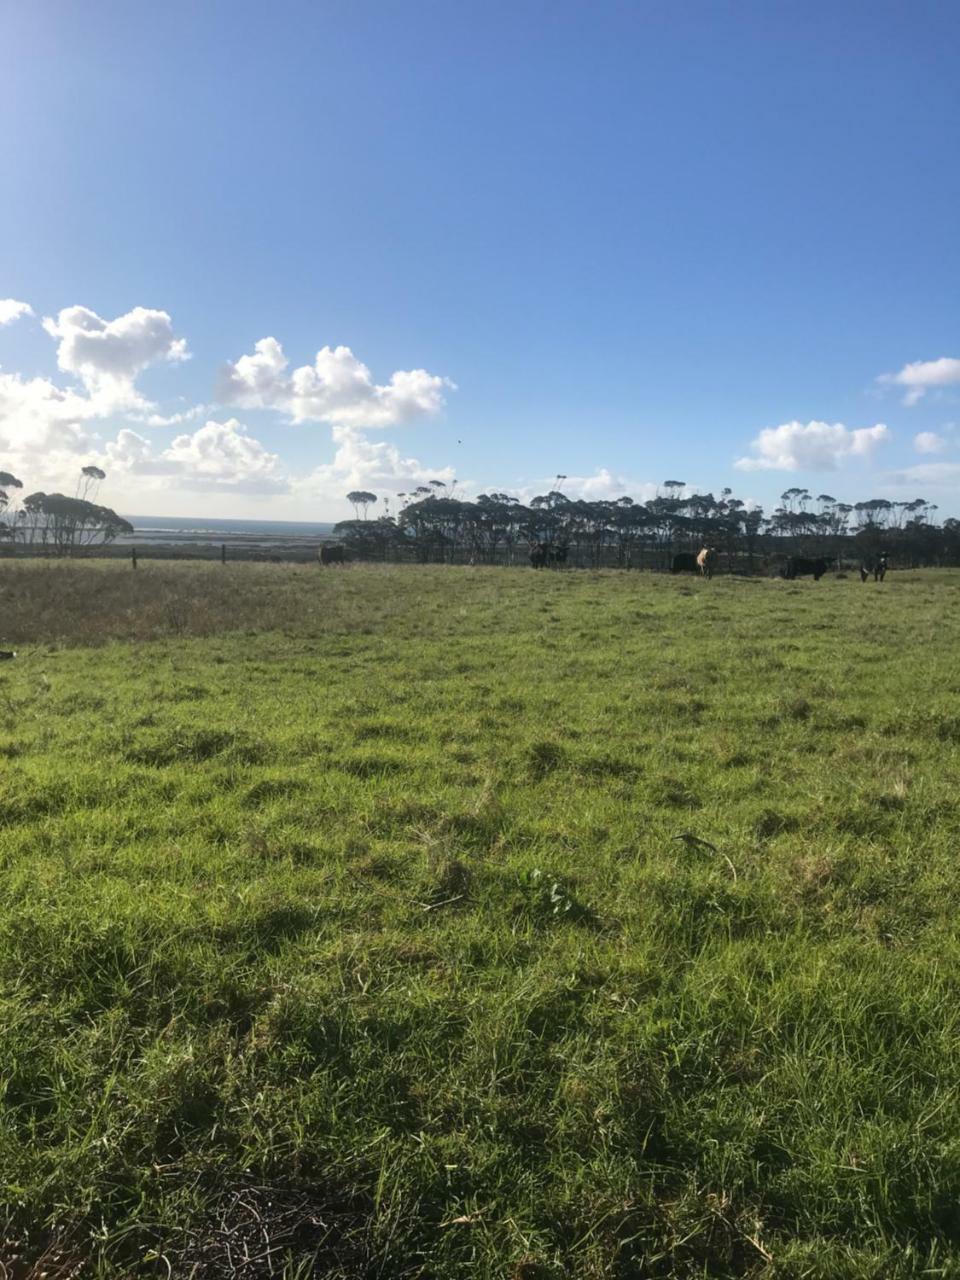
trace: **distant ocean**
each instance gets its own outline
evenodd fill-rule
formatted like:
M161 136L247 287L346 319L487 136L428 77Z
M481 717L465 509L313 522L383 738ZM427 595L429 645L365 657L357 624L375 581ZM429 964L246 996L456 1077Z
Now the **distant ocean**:
M332 522L304 522L222 519L202 517L146 517L124 516L134 526L134 534L116 539L118 545L150 544L155 545L195 545L200 543L274 546L294 544L309 544L330 536L334 526Z

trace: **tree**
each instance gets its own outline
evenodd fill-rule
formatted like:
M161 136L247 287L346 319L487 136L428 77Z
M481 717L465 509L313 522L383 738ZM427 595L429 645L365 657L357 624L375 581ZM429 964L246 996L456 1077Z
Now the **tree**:
M96 545L108 544L122 534L133 535L133 526L111 509L84 500L63 495L38 492L24 497L19 532L26 545L50 548L58 555L70 555L75 549Z
M357 519L366 519L368 507L377 502L377 496L371 492L358 490L350 492L346 496L347 500L353 505L355 513Z
M16 512L12 505L14 501L10 494L11 490L23 488L23 483L16 477L7 471L0 471L0 517L4 517L8 513L15 518ZM16 526L7 519L0 519L0 539L13 539Z
M105 472L97 466L89 465L82 468L78 482L75 497L85 500L92 500L101 483L106 477Z
M377 559L386 560L391 549L396 544L398 537L398 530L395 520L387 515L374 520L359 519L338 522L334 528L334 533L359 559Z
M108 544L121 534L133 535L133 526L110 508L96 504L81 496L69 497L59 493L49 494L39 491L24 498L12 524L11 535L28 546L47 548L59 555L66 555L78 548ZM99 467L89 466L81 469L77 485L77 494L92 492L106 476ZM3 509L9 505L8 488L22 488L21 482L6 472L0 472L0 486L4 491Z
M10 473L0 470L0 515L7 514L7 521L0 521L0 536L23 542L26 546L49 549L59 555L66 555L78 548L108 544L121 534L133 535L133 526L111 509L94 503L84 496L69 497L59 493L49 494L40 491L27 495L14 511L11 490L24 488L22 482ZM92 493L107 476L98 466L88 466L81 469L77 484L76 495Z

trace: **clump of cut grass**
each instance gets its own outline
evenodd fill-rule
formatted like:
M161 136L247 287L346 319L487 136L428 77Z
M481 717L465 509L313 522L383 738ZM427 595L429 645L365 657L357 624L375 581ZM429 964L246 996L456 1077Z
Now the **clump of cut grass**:
M530 745L527 754L527 761L529 773L532 779L539 780L563 766L566 762L566 754L562 746L554 741L545 740L535 742Z

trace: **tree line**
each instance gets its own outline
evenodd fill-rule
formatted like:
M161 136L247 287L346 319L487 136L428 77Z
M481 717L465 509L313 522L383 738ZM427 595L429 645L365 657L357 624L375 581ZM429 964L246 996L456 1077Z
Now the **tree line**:
M895 563L911 566L960 564L960 520L937 520L937 506L920 497L906 502L876 498L851 504L798 487L787 489L772 513L746 503L725 487L719 495L690 493L682 480L666 480L654 498L641 502L626 496L611 500L573 499L557 488L524 502L504 492L483 493L471 500L456 494L456 488L436 479L400 497L397 513L371 514L379 503L376 494L357 490L347 495L356 515L335 525L335 534L355 558L440 563L525 564L533 548L545 546L565 548L566 563L581 567L668 569L675 554L710 546L725 555L730 569L756 573L781 556L815 555L838 563L883 552Z
M122 534L133 534L133 526L114 511L93 501L106 472L95 466L85 466L80 470L74 495L48 494L39 491L22 496L23 482L10 472L0 470L0 544L21 545L31 550L66 556L76 549L108 544Z
M788 488L770 515L723 489L720 495L689 493L683 480L666 480L654 498L641 502L626 496L611 500L572 499L562 492L560 475L553 490L524 502L505 492L483 493L470 500L438 479L398 496L400 507L394 514L385 498L384 513L377 517L378 495L359 489L346 495L355 516L335 525L335 535L356 559L429 563L526 564L534 547L563 548L565 563L575 566L668 569L677 553L713 547L726 556L729 569L757 573L782 556L813 555L838 563L884 552L892 562L907 566L960 565L960 519L938 519L936 505L920 498L902 502L876 498L851 504L798 487ZM129 522L95 500L106 473L94 465L81 468L73 495L24 492L20 479L0 469L0 543L57 555L106 544L134 532Z

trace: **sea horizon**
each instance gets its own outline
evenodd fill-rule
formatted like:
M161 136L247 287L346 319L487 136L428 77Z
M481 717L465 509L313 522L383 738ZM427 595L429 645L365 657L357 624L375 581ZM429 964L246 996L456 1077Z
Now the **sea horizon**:
M115 542L120 545L132 545L146 542L176 544L199 543L207 540L221 542L242 541L249 544L261 541L270 544L286 541L310 542L324 539L332 533L335 521L289 521L246 518L232 518L138 515L123 515L133 527L134 533L119 536Z

